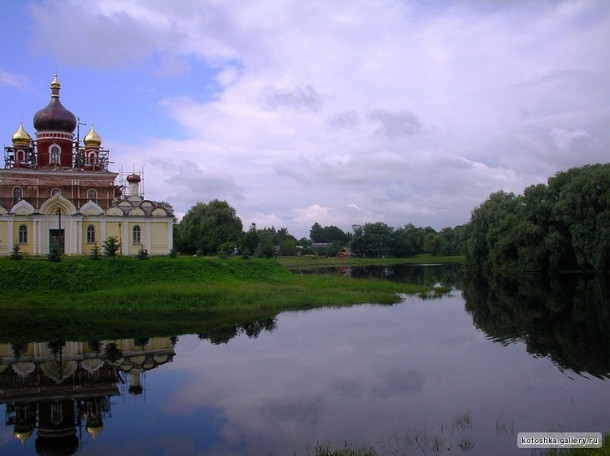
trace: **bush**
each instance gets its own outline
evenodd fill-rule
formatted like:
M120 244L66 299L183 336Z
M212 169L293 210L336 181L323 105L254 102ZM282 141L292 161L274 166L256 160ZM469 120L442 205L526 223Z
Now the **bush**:
M100 249L98 245L96 244L95 243L92 249L91 249L89 257L93 260L97 260L101 259Z
M10 258L14 260L19 260L23 259L23 256L20 250L20 249L19 245L14 245L14 246L11 252Z
M143 260L148 259L148 252L146 249L142 248L140 248L138 252L138 259Z

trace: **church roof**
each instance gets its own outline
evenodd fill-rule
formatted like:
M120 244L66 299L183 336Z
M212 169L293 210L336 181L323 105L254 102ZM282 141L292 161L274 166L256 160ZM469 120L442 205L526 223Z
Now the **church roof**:
M90 131L86 134L83 140L84 144L87 146L100 146L102 142L101 138L94 129L94 126L92 126Z
M21 122L19 127L17 131L12 135L12 139L13 145L18 146L18 145L29 146L31 142L31 138L29 134L27 133L23 127L23 123Z
M33 118L34 126L37 131L55 131L72 132L76 129L77 120L76 116L62 105L59 98L60 85L56 74L51 84L51 99L48 105L36 113Z

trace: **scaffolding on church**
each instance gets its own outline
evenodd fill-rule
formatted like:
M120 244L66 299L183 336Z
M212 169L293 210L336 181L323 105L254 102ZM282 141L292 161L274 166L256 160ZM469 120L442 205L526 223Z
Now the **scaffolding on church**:
M36 168L36 155L35 146L31 145L30 147L24 147L4 146L4 165L5 169L9 169L17 167L32 168Z
M109 156L110 153L108 149L97 149L94 156L87 156L85 150L85 146L79 144L75 141L73 146L72 161L72 167L81 170L85 169L93 171L99 171L108 172L110 163ZM33 169L37 168L37 152L35 140L29 147L19 146L4 146L4 169L23 168Z

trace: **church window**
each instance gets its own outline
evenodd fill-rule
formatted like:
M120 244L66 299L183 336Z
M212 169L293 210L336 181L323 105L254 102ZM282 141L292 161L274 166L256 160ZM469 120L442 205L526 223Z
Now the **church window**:
M93 151L88 154L88 164L97 164L97 156L96 152Z
M17 153L17 159L18 163L24 164L26 161L26 154L24 150L23 149L19 149Z
M54 196L58 194L62 194L61 193L60 189L56 188L54 188L51 192L51 196Z
M63 411L62 406L60 402L53 402L51 405L50 422L56 425L57 425L61 424L63 420Z
M133 227L132 234L132 243L135 244L140 244L141 242L141 231L140 226L137 225Z
M95 227L92 225L88 225L87 228L86 235L87 243L95 243Z
M97 193L95 189L89 189L87 193L87 199L91 201L96 202L97 198Z
M61 155L60 153L61 151L60 147L56 145L52 145L50 149L50 164L55 165L60 165L61 163L61 159L60 161Z
M22 200L23 198L23 192L21 187L14 187L13 190L13 204L15 204Z
M21 244L27 244L28 240L28 235L27 226L25 225L20 225L18 231L18 242Z

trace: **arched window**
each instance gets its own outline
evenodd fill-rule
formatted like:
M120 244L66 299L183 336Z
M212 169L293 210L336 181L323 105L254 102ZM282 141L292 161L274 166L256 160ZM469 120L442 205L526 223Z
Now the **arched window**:
M141 230L139 226L137 225L133 227L132 234L132 243L135 244L140 244L141 242Z
M88 164L97 164L97 154L95 151L91 151L88 155Z
M87 243L95 243L95 228L93 225L89 225L87 226L86 237Z
M51 192L51 196L55 196L57 194L61 194L61 193L60 189L56 188L53 188Z
M13 190L13 204L15 204L22 200L23 198L23 192L21 187L14 187Z
M56 145L52 145L50 149L50 164L60 165L61 163L61 151L60 147Z
M17 159L18 163L23 164L25 164L26 160L26 153L23 149L19 149L17 153Z
M87 192L87 199L93 202L96 202L97 200L97 193L95 189L89 189Z
M28 235L27 226L25 225L20 225L18 231L18 242L21 244L27 244L28 240Z
M60 402L53 402L51 405L51 409L50 420L53 424L58 425L62 423L63 421L63 412L62 403Z

